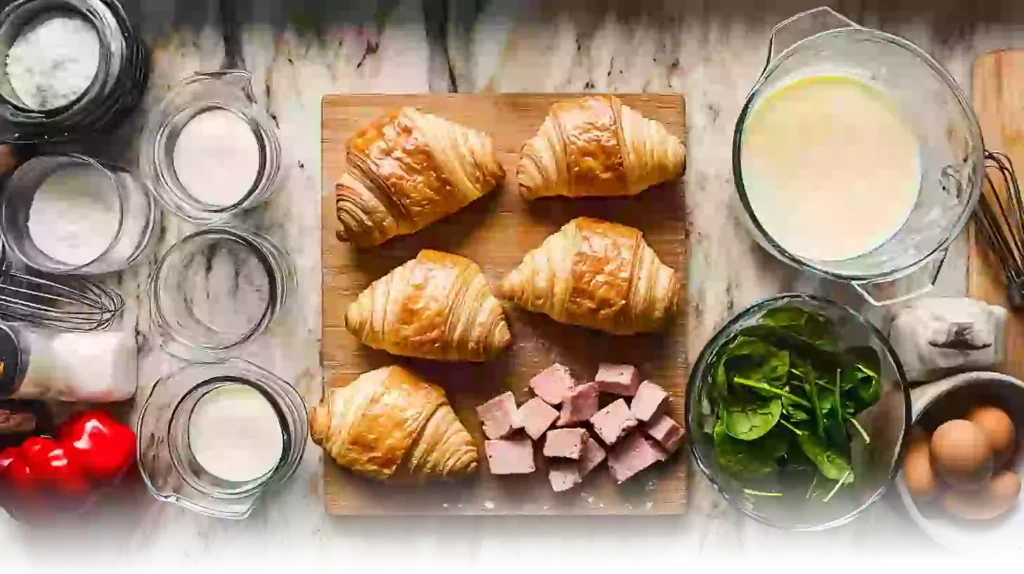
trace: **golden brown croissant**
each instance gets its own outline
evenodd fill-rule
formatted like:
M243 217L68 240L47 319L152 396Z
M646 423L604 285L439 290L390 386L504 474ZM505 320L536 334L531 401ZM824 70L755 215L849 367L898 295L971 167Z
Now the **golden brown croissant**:
M477 264L461 256L430 250L423 250L417 256L371 284L347 309L345 327L367 345L393 354L439 360L481 362L494 357L509 344L511 337L500 303L492 294L486 279Z
M360 246L378 245L397 235L411 234L459 210L491 190L504 179L505 173L495 154L491 138L486 134L411 108L403 108L377 120L354 134L348 142L347 171L336 185L336 212L340 225L337 235L339 239Z
M541 246L527 253L522 263L502 281L497 290L499 296L513 301L529 310L544 313L560 322L582 326L617 334L629 334L662 330L676 308L679 288L674 271L663 263L645 241L640 231L630 227L590 218L582 217L573 220L546 239Z
M454 412L441 388L398 366L389 366L365 373L347 386L328 389L321 403L309 411L310 438L341 466L366 477L397 482L418 482L431 478L457 478L471 474L478 469L479 455L473 439Z
M554 104L538 133L523 146L517 172L520 193L526 200L544 196L612 196L635 195L656 184L678 177L683 171L685 160L685 147L681 140L669 133L662 123L648 119L609 94Z

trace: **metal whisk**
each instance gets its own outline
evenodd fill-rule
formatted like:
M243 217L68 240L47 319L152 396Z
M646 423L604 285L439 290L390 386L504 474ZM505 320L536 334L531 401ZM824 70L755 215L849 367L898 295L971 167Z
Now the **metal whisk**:
M25 322L43 326L73 331L91 331L105 329L113 322L124 307L124 301L121 295L114 290L92 280L80 278L46 278L19 272L6 257L6 252L0 243L0 319Z
M1010 158L1003 153L985 151L986 187L982 191L974 217L976 227L998 261L1006 279L1008 301L1013 308L1024 308L1024 205L1019 184ZM997 193L997 189L1005 189L1005 195Z

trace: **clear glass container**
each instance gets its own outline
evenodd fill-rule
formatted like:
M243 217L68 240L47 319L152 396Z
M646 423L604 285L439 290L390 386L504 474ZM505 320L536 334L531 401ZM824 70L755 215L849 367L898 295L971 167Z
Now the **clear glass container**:
M692 368L686 391L686 431L697 466L727 501L746 514L763 523L786 530L821 530L845 524L856 517L882 496L900 468L906 434L911 424L911 407L909 391L902 365L887 339L876 327L854 311L829 300L809 295L785 294L755 303L730 320L704 347ZM825 317L834 324L841 348L871 346L881 358L881 396L877 403L857 415L857 420L871 440L866 446L861 440L852 442L851 465L856 481L827 502L806 497L807 486L794 493L780 483L773 488L782 492L781 496L754 495L747 491L748 485L719 469L714 453L712 432L717 417L711 410L710 392L712 373L720 350L743 328L755 324L766 311L782 307L797 307Z
M140 168L143 177L162 204L172 212L192 222L204 224L222 221L241 211L251 208L267 200L276 189L281 169L281 149L274 124L258 106L252 90L251 75L244 70L228 70L197 74L186 79L174 89L148 119L141 141ZM255 140L259 155L258 169L250 189L236 200L224 205L210 203L190 193L176 173L174 163L174 152L180 134L187 124L199 115L214 110L224 110L234 114L248 125Z
M148 81L150 53L148 47L135 33L120 4L115 0L19 0L10 4L0 15L0 63L6 62L8 51L24 28L45 13L57 11L73 13L90 23L97 31L100 52L97 70L86 90L68 104L48 109L35 109L27 105L12 88L4 65L0 65L0 138L9 142L59 141L90 136L110 129L125 119L140 103Z
M289 292L294 288L295 276L290 258L270 239L251 231L215 225L190 234L171 247L160 260L153 275L151 294L151 315L162 345L171 354L190 360L205 361L224 357L226 353L256 337L264 331L285 305Z
M979 198L984 175L983 142L978 122L964 93L947 71L918 47L901 38L859 26L828 8L819 8L798 15L778 25L772 32L766 66L747 98L736 124L733 142L733 174L744 218L754 238L767 250L790 265L853 285L873 304L895 303L920 294L932 287L949 246L967 223ZM916 203L901 230L873 251L846 260L830 261L806 259L787 250L768 234L751 208L744 182L742 147L745 127L752 111L763 98L796 79L820 74L843 74L866 82L879 89L897 106L921 144L921 185Z
M0 207L0 229L3 233L4 241L13 259L39 270L55 274L95 275L123 270L136 261L153 242L158 223L158 211L152 199L132 173L123 168L76 154L41 156L31 159L16 170L9 180ZM116 229L111 232L105 229L95 230L110 236L110 243L96 258L83 263L62 261L41 250L29 231L29 221L33 202L37 192L47 179L61 171L68 168L96 171L87 181L96 197L102 197L115 213ZM68 218L76 217L69 204Z
M290 384L265 369L241 359L229 359L221 362L190 365L157 381L141 410L136 426L138 441L138 464L143 478L150 492L157 498L209 516L238 519L247 517L265 493L290 478L298 466L305 448L307 427L306 408L300 396ZM206 471L196 459L190 446L189 425L195 407L204 396L227 385L245 385L259 392L273 407L280 425L284 447L279 461L272 471L255 479L241 482L223 480Z

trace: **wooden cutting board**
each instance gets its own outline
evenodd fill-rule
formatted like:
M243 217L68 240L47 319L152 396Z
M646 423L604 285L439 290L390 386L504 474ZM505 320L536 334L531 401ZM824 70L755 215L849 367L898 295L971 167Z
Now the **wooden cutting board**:
M1024 177L1024 50L1008 50L985 54L975 61L973 72L973 104L980 123L986 148L990 150L1003 152L1011 158L1019 177ZM970 232L970 244L968 268L968 296L1009 308L1006 296L1006 283L998 263L977 231L972 226ZM1007 359L998 369L1017 378L1024 378L1024 312L1010 310L1007 323ZM1005 196L1006 191L999 183L1001 188L985 190Z
M553 103L576 95L333 95L322 101L322 165L323 191L322 248L323 294L321 355L326 384L346 385L366 370L399 362L444 387L460 418L482 447L483 440L474 407L507 389L514 392L520 404L530 396L526 385L532 376L556 361L569 366L578 378L593 377L599 361L631 363L670 392L673 418L682 423L684 387L689 373L684 326L688 239L682 183L678 182L656 187L634 198L523 201L516 190L515 171L520 146L538 130ZM372 282L427 248L460 254L477 262L493 286L519 263L524 255L573 218L584 214L638 227L664 263L677 270L682 286L681 317L666 334L616 337L556 323L546 317L505 305L514 343L504 355L489 364L448 364L395 357L365 347L342 327L346 307ZM378 248L358 250L337 241L333 188L345 168L345 143L350 135L376 117L401 106L412 106L491 134L508 177L504 185L459 212L413 235L395 239ZM688 451L684 446L670 459L617 487L603 466L587 477L581 486L560 495L552 492L540 459L537 472L529 476L497 477L487 474L484 460L478 476L462 482L419 486L380 485L354 476L324 457L324 494L327 511L334 514L679 514L686 508ZM621 100L650 118L663 122L677 136L684 137L684 101L682 95L622 95Z

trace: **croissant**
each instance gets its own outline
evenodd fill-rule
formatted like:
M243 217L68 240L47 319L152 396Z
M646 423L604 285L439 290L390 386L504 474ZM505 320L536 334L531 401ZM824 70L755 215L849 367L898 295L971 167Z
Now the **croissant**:
M481 362L492 358L508 346L511 337L500 303L493 295L477 263L460 256L431 250L423 250L417 256L371 284L348 308L345 319L346 328L368 346L398 355L440 360Z
M674 271L662 263L637 229L592 218L582 217L573 220L545 239L541 246L527 253L522 263L499 283L497 292L500 297L513 301L531 311L545 313L557 321L622 335L662 330L676 309L679 287Z
M313 442L324 449L339 465L365 477L392 482L420 482L430 478L459 478L473 473L478 469L479 456L472 437L457 417L441 388L398 366L388 366L365 373L346 386L328 389L322 402L309 411L309 430Z
M681 140L669 133L662 123L646 118L613 96L603 95L554 104L536 136L524 143L517 169L517 177L521 195L528 200L544 196L614 196L635 195L656 184L678 177L683 171L685 160L685 147Z
M377 120L354 134L348 142L347 170L336 185L336 215L341 227L336 233L340 240L362 247L380 244L397 235L411 234L459 210L491 190L506 176L495 154L491 138L486 134L411 108L403 108Z

